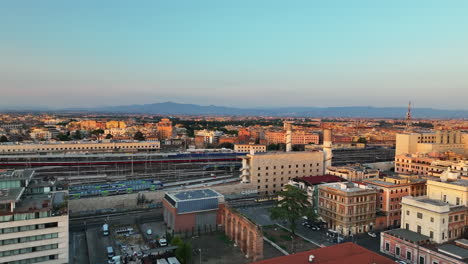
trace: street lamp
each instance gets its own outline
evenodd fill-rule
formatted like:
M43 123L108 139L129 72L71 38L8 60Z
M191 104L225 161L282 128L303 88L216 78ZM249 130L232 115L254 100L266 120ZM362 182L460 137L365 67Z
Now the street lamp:
M202 263L202 251L200 247L199 250L198 248L200 255L199 253L200 264Z

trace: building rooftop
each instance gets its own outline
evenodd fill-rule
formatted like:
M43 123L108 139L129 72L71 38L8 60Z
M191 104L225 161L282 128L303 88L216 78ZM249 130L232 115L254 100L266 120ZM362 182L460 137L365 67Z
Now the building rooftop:
M170 197L174 199L175 202L193 200L205 199L209 198L213 198L224 197L221 194L211 189L196 189L194 190L187 190L175 192L169 192L167 193Z
M34 170L30 170L26 169L28 170L6 170L0 171L0 183L1 181L10 180L21 180L25 179L30 180L32 177L34 173Z
M454 241L456 244L459 244L463 246L468 248L468 239L461 238L463 239L458 239Z
M424 197L423 197L419 199L414 199L420 202L429 204L437 206L446 206L447 204L447 203L442 201L428 198Z
M452 184L460 186L468 187L468 180L458 179L460 180L452 181L444 182L447 183Z
M369 264L377 263L380 264L394 264L395 262L390 259L351 242L344 243L335 245L311 250L285 256L254 262L251 264L309 264L309 257L313 256L313 263L328 264L346 264L350 263Z
M21 196L23 193L25 189L24 187L21 187L19 188L1 189L0 192L0 204L9 203L14 202L20 200Z
M399 229L395 229L387 231L385 232L400 238L404 240L409 241L413 243L417 243L425 241L429 241L430 239L429 237L406 229L398 228Z
M365 185L360 183L348 182L336 182L334 183L329 183L321 185L320 184L320 188L330 188L338 190L338 191L349 192L349 193L356 192L377 191Z
M338 176L330 175L325 175L321 176L311 176L296 178L293 180L300 181L301 181L310 185L315 185L325 183L342 182L346 181L346 180Z
M463 260L468 258L468 249L465 249L461 247L456 246L452 244L446 244L442 245L437 248L439 252L452 256L456 258L461 259Z

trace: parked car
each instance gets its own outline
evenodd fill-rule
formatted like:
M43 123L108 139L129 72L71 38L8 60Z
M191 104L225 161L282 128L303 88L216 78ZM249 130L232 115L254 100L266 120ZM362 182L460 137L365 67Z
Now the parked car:
M368 232L368 235L374 238L377 236L374 232Z
M158 243L160 247L164 247L168 245L167 242L168 241L164 238L160 238L158 241Z
M399 264L407 264L405 261L399 260L394 261Z

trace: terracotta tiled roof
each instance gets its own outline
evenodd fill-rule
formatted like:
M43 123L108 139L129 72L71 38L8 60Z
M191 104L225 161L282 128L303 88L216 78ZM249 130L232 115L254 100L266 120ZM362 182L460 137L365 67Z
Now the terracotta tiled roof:
M352 264L356 263L363 264L394 264L395 262L388 258L371 251L356 244L350 242L346 243L340 244L312 250L298 253L291 255L274 258L251 263L252 264L311 264L309 263L318 264ZM315 256L313 262L309 262L309 256L311 255Z

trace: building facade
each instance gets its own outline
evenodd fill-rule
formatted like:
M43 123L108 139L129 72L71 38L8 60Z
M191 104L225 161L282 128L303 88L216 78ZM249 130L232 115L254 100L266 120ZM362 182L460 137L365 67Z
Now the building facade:
M244 157L241 177L243 183L248 183L256 187L259 193L259 194L270 195L282 190L284 186L293 178L299 178L309 176L316 176L325 174L323 165L324 161L324 154L320 151L315 152L272 152L253 154L249 154Z
M452 151L461 154L466 154L468 150L468 142L466 142L466 134L462 134L460 130L438 130L438 131L427 133L402 133L396 135L396 155L409 154Z
M140 150L160 150L160 141L141 141L139 142L111 142L107 143L93 142L67 142L36 144L0 144L0 154L17 154L35 152L74 152L106 151L133 150L135 151Z
M167 225L169 229L175 232L192 232L198 229L201 231L216 230L217 225L220 224L220 214L219 209L224 207L224 196L217 192L211 189L197 189L195 190L179 191L166 193L163 200L163 211L164 221Z
M327 224L328 228L336 231L345 236L352 235L373 230L373 227L376 215L377 197L377 190L364 185L350 182L344 183L335 183L323 184L319 186L318 202L319 200L318 212Z
M162 140L171 139L173 136L174 129L173 128L172 121L166 118L162 118L160 122L157 123L157 131L159 140Z
M0 184L2 188L0 202L0 263L38 263L59 264L68 263L68 246L69 242L68 235L68 208L64 192L52 192L51 186L36 186L32 179L34 171L30 170L19 170L17 171L8 171L0 173Z
M403 197L408 196L419 196L426 195L426 191L425 180L421 179L413 179L394 177L385 177L382 179L365 180L364 182L370 186L375 188L378 190L377 203L377 209L379 217L376 217L375 228L381 230L392 227L396 228L401 226L401 202Z
M428 236L434 243L442 243L459 238L464 234L467 221L468 195L468 180L458 180L454 181L440 182L429 180L427 183L427 196L415 197L408 196L403 198L401 202L402 208L402 228Z
M379 170L373 169L369 169L363 166L358 164L359 165L351 166L331 166L326 169L326 174L338 176L350 181L358 181L378 178L380 173Z
M234 147L234 151L237 152L241 152L250 153L251 151L258 152L266 152L266 145L254 144L235 144Z

